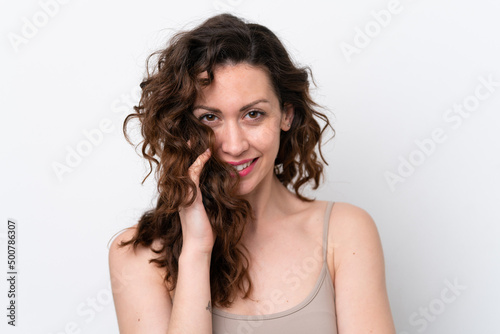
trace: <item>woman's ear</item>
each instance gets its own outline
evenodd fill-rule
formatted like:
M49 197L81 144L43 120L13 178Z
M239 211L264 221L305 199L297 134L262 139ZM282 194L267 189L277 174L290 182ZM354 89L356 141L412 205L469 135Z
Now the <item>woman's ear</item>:
M281 123L281 129L284 131L288 131L291 127L293 121L294 113L294 106L289 103L285 103L284 106L282 114Z

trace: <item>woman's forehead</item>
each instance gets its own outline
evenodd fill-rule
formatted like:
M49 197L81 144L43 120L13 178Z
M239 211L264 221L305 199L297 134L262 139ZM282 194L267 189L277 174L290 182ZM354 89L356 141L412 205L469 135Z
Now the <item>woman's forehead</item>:
M234 65L227 65L217 66L214 70L214 77L212 82L208 85L204 86L198 94L197 99L197 103L205 103L210 102L224 104L236 100L242 103L248 103L260 99L265 99L272 103L278 100L273 90L268 73L259 67L249 65L245 63ZM208 73L205 71L198 76L200 80L208 79Z

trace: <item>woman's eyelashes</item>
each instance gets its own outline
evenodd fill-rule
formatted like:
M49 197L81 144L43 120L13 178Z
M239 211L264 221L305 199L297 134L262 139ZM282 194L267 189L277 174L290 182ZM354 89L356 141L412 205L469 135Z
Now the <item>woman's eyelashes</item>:
M216 120L217 116L213 114L203 114L205 115L201 115L199 118L200 121L210 122L214 122Z
M252 121L257 121L263 118L266 114L265 112L257 110L251 110L245 114L243 118L249 119ZM219 116L216 115L212 113L207 113L198 117L199 120L206 123L212 123L216 122L220 120Z
M255 120L261 118L265 116L265 113L261 111L255 110L251 110L244 116Z

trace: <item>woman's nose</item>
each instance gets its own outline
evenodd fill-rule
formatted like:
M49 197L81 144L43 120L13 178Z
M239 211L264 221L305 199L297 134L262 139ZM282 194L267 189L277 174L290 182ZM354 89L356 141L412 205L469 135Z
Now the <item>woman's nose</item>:
M226 124L222 130L220 134L221 135L219 139L221 144L221 150L228 155L235 157L237 157L241 155L249 148L249 144L244 130L239 124Z

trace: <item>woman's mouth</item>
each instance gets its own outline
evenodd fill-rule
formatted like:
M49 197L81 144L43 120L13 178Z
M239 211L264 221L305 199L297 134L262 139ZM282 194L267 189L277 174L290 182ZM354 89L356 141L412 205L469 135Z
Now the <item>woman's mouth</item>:
M247 162L246 163L234 166L238 172L239 172L246 168L250 166L250 164L254 161L252 160L251 160Z
M256 163L258 159L259 158L254 158L256 159L251 159L247 160L242 163L237 164L233 163L231 163L236 170L237 170L239 175L242 177L248 175L252 170Z

